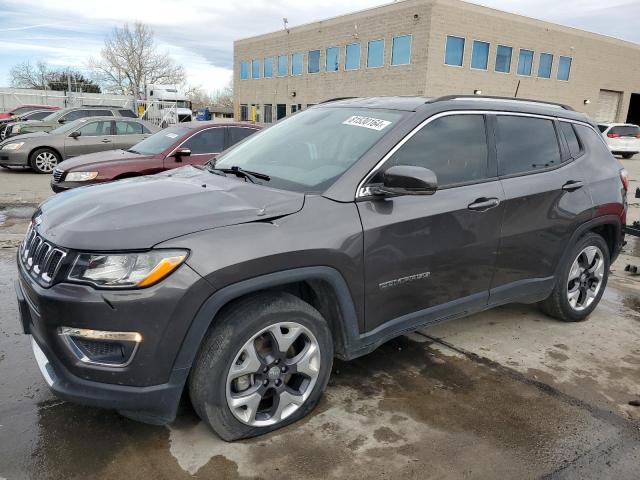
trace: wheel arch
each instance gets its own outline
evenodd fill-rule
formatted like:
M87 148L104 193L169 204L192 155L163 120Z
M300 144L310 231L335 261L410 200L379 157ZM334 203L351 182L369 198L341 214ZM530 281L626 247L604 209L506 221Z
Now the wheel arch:
M285 291L298 297L310 304L320 312L327 321L333 336L335 354L339 357L347 357L351 345L359 338L358 321L355 306L346 282L341 274L333 267L317 266L315 267L306 267L267 274L230 285L219 290L209 297L199 309L184 339L174 365L174 369L191 368L198 350L207 332L221 311L236 301L251 295L268 291Z
M53 147L46 145L42 145L33 148L29 151L28 155L28 159L29 163L31 163L32 155L37 151L43 149L47 149L53 151L59 157L60 161L64 161L64 156L63 156L58 148Z

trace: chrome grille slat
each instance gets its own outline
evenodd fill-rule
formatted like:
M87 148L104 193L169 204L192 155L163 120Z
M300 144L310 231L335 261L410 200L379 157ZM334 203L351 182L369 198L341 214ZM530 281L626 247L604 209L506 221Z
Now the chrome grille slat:
M62 177L63 177L64 171L61 170L57 168L55 168L53 174L53 178L56 183L61 181Z
M65 250L57 247L44 239L39 235L34 227L30 225L22 245L22 253L20 257L25 270L34 278L46 284L50 284L57 273L67 254Z

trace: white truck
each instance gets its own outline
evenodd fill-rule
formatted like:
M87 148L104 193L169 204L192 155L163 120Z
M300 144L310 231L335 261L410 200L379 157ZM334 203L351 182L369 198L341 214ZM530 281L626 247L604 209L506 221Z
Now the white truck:
M185 93L174 85L147 85L145 94L146 98L146 102L141 102L141 107L144 107L144 118L164 128L166 126L184 122L188 122L193 120L192 106Z

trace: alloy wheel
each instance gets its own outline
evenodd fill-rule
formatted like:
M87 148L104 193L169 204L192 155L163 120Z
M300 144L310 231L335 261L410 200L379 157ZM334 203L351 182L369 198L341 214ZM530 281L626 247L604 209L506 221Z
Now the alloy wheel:
M304 326L294 322L280 322L263 329L246 342L236 355L227 375L226 390L227 403L234 416L244 424L258 427L278 424L299 409L310 396L319 376L321 359L319 344L312 332Z
M567 285L567 298L571 307L576 311L580 311L584 310L590 306L599 293L602 286L605 270L605 263L602 251L597 246L587 246L578 255L573 263L569 273Z
M54 169L57 164L57 158L52 152L45 151L38 154L35 159L35 163L37 168L41 171L47 173L51 173Z

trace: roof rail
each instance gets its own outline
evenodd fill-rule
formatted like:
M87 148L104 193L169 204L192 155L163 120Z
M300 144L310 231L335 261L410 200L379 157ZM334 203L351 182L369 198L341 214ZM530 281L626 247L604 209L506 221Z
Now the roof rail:
M528 103L536 104L542 106L557 108L561 108L566 110L575 111L574 108L568 105L559 103L523 98L494 96L476 95L448 95L431 99L424 103L434 103L442 101L455 100L465 100L488 101L492 100L495 101L504 101Z
M359 98L357 97L349 96L351 97L338 97L325 100L321 102L319 102L319 104L323 104L333 102L344 100Z

